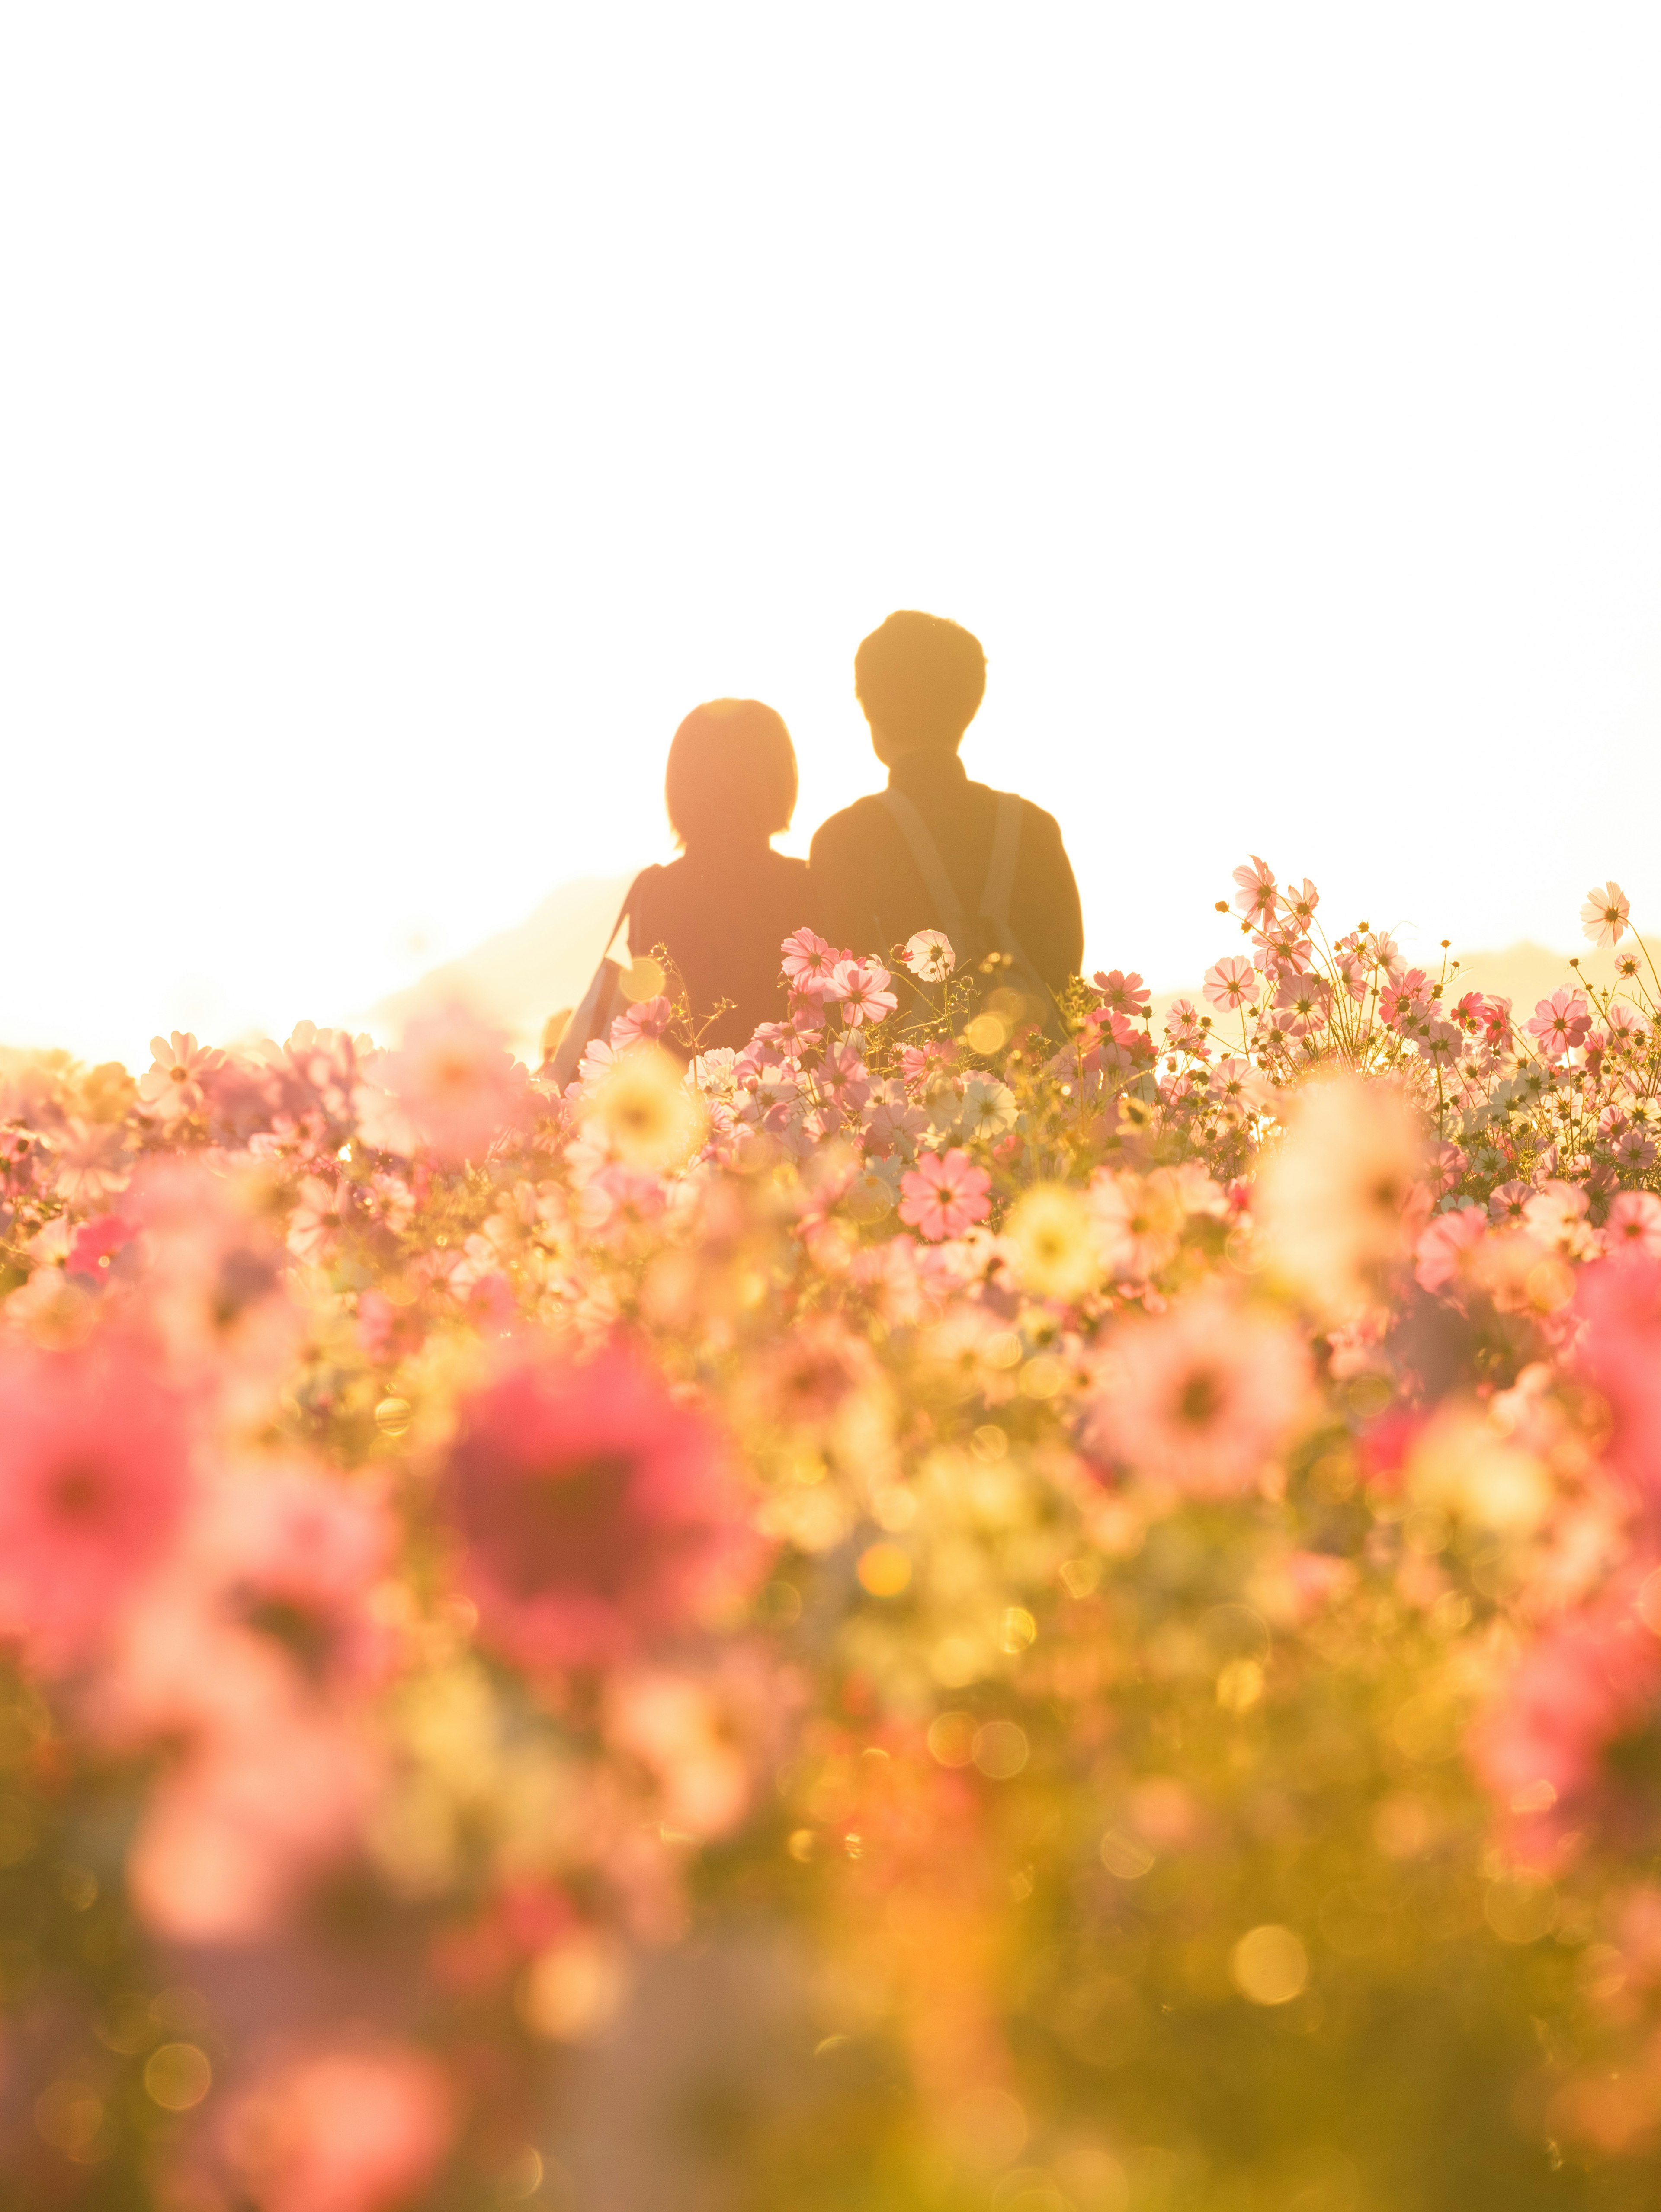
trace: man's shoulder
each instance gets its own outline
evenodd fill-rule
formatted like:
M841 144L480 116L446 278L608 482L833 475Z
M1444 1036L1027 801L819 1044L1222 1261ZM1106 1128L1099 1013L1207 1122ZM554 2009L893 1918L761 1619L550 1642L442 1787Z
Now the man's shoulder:
M1007 797L1016 798L1021 808L1024 829L1034 829L1059 841L1061 836L1060 826L1056 817L1035 802L1018 793L1006 792L972 781L967 787L980 800L995 804Z
M815 832L812 842L812 851L818 852L824 847L834 847L850 836L868 830L873 822L892 819L880 793L865 795L826 817Z

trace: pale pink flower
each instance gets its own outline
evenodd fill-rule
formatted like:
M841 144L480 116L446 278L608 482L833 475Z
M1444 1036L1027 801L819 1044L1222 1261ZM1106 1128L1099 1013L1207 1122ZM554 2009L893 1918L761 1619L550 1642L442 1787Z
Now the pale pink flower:
M900 1218L931 1242L963 1236L972 1224L985 1218L989 1212L990 1174L973 1163L966 1151L958 1146L943 1154L924 1153L903 1178Z
M238 2097L227 2122L232 2162L259 2212L399 2212L425 2197L456 2136L460 2117L451 2079L433 2057L411 2045L364 2041L308 2051L265 2069Z
M194 1034L173 1032L168 1038L158 1035L151 1039L153 1065L138 1080L138 1097L168 1123L200 1110L204 1103L201 1078L223 1065L227 1055L219 1049L199 1047Z
M884 1156L897 1147L909 1152L928 1126L928 1110L910 1102L903 1084L891 1079L873 1085L872 1095L861 1112L867 1151Z
M657 1040L667 1028L673 1009L666 995L660 994L630 1006L611 1024L610 1041L614 1052L621 1052L643 1039Z
M654 1371L621 1352L606 1352L583 1366L551 1357L521 1356L496 1382L466 1399L443 1481L443 1496L463 1541L462 1581L479 1607L481 1635L519 1664L545 1668L603 1663L666 1641L696 1623L715 1601L751 1583L765 1555L748 1522L725 1441L703 1417L674 1401Z
M1577 1255L1585 1242L1585 1225L1589 1201L1585 1189L1558 1179L1549 1179L1529 1198L1523 1207L1523 1220L1532 1234L1544 1244L1559 1247Z
M1256 963L1266 975L1271 971L1308 972L1313 963L1313 948L1311 941L1289 923L1272 922L1253 935Z
M153 1352L124 1339L114 1337L54 1352L0 1339L0 1635L19 1636L33 1663L56 1668L87 1659L104 1642L144 1583L166 1559L179 1536L191 1492L190 1443L184 1407L155 1377Z
M333 1249L340 1232L350 1195L317 1176L302 1176L297 1188L297 1203L289 1218L288 1241L289 1249L300 1260L321 1264Z
M654 1778L659 1797L658 1809L667 1826L695 1836L717 1838L738 1827L749 1807L752 1789L751 1765L733 1735L730 1715L711 1685L684 1673L661 1668L636 1668L617 1673L606 1686L604 1713L605 1735L611 1746L636 1759Z
M1283 1026L1288 1034L1299 1036L1309 1035L1325 1025L1329 994L1325 980L1312 974L1290 974L1284 976L1277 990L1275 1001L1277 1027ZM1288 1018L1283 1024L1277 1018L1283 1015Z
M1116 1334L1098 1368L1087 1415L1086 1443L1111 1462L1198 1496L1223 1498L1256 1488L1267 1463L1310 1411L1311 1365L1301 1334L1287 1323L1214 1288L1177 1302L1158 1317L1125 1326Z
M1661 1258L1661 1198L1648 1191L1621 1192L1612 1200L1604 1231L1606 1248L1610 1255L1640 1255L1650 1259Z
M1518 1224L1523 1220L1525 1209L1532 1194L1530 1186L1513 1179L1498 1186L1491 1194L1488 1202L1489 1218L1496 1223Z
M834 949L809 928L804 927L782 943L782 972L795 990L804 991L811 985L828 985L838 963L853 957L848 951Z
M1205 973L1202 992L1208 1002L1220 1009L1230 1011L1255 1005L1259 975L1254 963L1238 955L1221 958Z
M1589 940L1600 946L1617 945L1629 927L1630 901L1617 883L1610 881L1589 891L1580 914L1584 933Z
M75 1206L100 1204L126 1185L132 1164L125 1128L119 1123L92 1122L70 1115L50 1141L54 1166L52 1186L58 1195Z
M827 1097L845 1109L856 1109L861 1107L871 1094L872 1082L858 1043L853 1038L844 1037L828 1045L816 1078L820 1089Z
M1275 915L1278 890L1273 872L1261 858L1253 855L1249 862L1235 868L1232 878L1238 888L1233 902L1236 910L1247 919L1267 924Z
M1581 1044L1592 1026L1589 1006L1582 993L1561 989L1540 1002L1525 1026L1528 1034L1535 1037L1548 1057L1555 1057Z
M1097 971L1092 979L1095 987L1101 993L1103 1005L1107 1011L1135 1019L1149 1006L1151 994L1140 975L1135 972L1116 971Z
M845 959L838 963L832 975L832 995L840 1004L843 1020L849 1027L859 1026L868 1021L877 1024L897 1006L897 996L887 988L891 980L889 971L877 960Z
M1180 1188L1169 1170L1156 1170L1147 1176L1103 1168L1093 1173L1087 1196L1104 1270L1114 1279L1138 1282L1153 1274L1176 1254L1186 1216Z
M268 1938L283 1930L319 1879L346 1864L359 1849L380 1780L380 1759L365 1741L328 1709L296 1697L275 1696L250 1703L240 1728L204 1732L152 1789L127 1856L127 1882L135 1908L151 1931L174 1942L239 1944Z
M1656 1158L1656 1147L1653 1140L1644 1128L1634 1127L1621 1131L1611 1142L1616 1167L1624 1174L1640 1174L1650 1167Z
M1289 883L1280 893L1281 910L1287 920L1295 925L1301 934L1306 935L1321 895L1310 879L1305 878L1297 884Z
M506 1034L459 1006L411 1022L401 1049L379 1056L369 1070L371 1082L383 1093L390 1093L420 1143L447 1162L484 1158L496 1136L521 1121L527 1101L528 1077L506 1048ZM368 1115L363 1122L370 1143L381 1142L380 1131ZM407 1151L406 1143L392 1142L386 1149Z
M930 929L916 933L907 940L904 949L904 964L910 972L922 981L933 983L942 982L956 969L956 953L947 936L940 931Z
M1434 1217L1419 1237L1415 1255L1415 1275L1421 1286L1428 1291L1439 1290L1463 1273L1467 1256L1488 1231L1487 1218L1480 1207L1461 1207Z

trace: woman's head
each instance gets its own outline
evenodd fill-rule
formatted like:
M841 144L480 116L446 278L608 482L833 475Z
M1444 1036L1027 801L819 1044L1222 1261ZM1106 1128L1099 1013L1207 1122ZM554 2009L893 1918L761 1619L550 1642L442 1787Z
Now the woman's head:
M776 710L755 700L722 699L701 704L682 721L671 744L666 776L666 803L672 828L682 849L713 843L763 842L789 826L797 795L797 763L788 727Z

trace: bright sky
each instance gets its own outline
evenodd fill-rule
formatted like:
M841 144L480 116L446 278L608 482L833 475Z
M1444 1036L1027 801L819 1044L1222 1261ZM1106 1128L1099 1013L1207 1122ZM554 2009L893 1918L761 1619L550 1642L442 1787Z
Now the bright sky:
M784 712L803 760L798 850L823 814L879 781L850 690L854 645L896 605L952 614L984 639L990 689L964 758L1059 814L1084 888L1090 958L1178 982L1230 945L1210 908L1247 850L1318 881L1338 913L1478 944L1573 941L1585 889L1613 874L1651 927L1661 914L1661 10L1644 5L1005 5L844 0L837 6L206 4L9 8L0 19L0 723L5 896L0 1040L132 1055L174 1023L216 1037L350 1017L424 966L522 918L558 882L667 858L660 764L680 714L706 696L754 693Z

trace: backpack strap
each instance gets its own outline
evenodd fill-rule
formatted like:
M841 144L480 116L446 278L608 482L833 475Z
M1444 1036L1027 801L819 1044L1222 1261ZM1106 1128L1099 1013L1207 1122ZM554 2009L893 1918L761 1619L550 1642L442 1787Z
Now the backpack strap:
M980 914L1001 936L1008 930L1010 906L1021 830L1023 802L1015 793L999 793L990 860L980 904Z
M878 795L897 824L922 875L942 926L957 951L967 951L968 926L960 900L942 861L938 847L919 810L905 794L891 788Z

